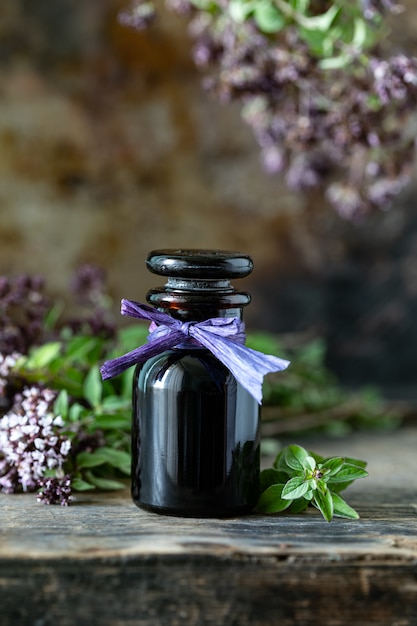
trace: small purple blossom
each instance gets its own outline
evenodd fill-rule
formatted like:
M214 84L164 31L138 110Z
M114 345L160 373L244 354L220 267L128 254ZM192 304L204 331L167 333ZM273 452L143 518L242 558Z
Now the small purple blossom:
M16 364L18 360L22 355L17 352L13 352L10 354L0 354L0 398L6 396L6 391L10 374Z
M166 0L165 3L167 8L175 12L179 15L183 16L187 16L191 14L195 8L192 3L187 0Z
M333 183L328 188L326 194L328 199L334 206L338 214L345 219L352 220L353 218L361 213L363 207L362 205L363 201L359 192L354 186L347 183Z
M387 104L392 100L405 100L411 87L416 92L417 84L417 58L409 58L404 55L400 54L384 60L373 58L370 62L370 68L373 81L373 87L382 104Z
M155 9L152 2L147 2L144 0L134 0L130 6L119 13L119 21L122 25L131 27L138 30L142 30L148 27L155 19Z
M361 0L362 9L365 19L372 20L381 16L382 14L387 13L397 14L403 11L403 7L398 3L392 0Z
M39 484L40 489L38 495L37 500L44 504L53 505L57 504L63 506L69 506L69 505L73 498L71 484L71 475L64 475L61 477L44 477L40 479Z
M284 158L282 153L280 149L275 145L268 146L263 149L262 159L263 163L265 169L268 173L273 174L281 172L284 166Z

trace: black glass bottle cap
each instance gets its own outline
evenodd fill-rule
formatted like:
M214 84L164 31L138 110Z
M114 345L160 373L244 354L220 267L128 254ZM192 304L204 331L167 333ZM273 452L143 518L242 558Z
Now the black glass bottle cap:
M253 262L250 256L239 252L207 249L162 249L149 252L146 262L147 268L152 272L159 275L174 277L215 279L224 278L241 278L250 274L253 269Z

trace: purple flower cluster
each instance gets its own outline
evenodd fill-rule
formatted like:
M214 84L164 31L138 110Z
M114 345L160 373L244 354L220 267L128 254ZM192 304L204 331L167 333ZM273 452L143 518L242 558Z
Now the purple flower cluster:
M23 275L9 278L4 276L0 277L0 353L6 355L16 352L26 354L30 346L40 341L43 331L43 324L45 315L49 308L50 302L44 291L44 280L38 276Z
M0 420L0 490L7 493L36 491L43 483L44 489L42 498L52 503L64 495L63 504L68 503L70 496L68 478L64 476L64 466L71 448L71 442L64 430L64 422L60 416L55 416L52 408L57 394L49 389L33 386L24 388L21 393L16 395L13 406ZM49 477L56 479L48 481Z
M64 327L70 336L83 333L87 336L105 338L114 337L115 325L110 312L110 299L106 289L105 272L95 265L85 264L78 269L71 285L76 312L74 317L55 320L53 327L46 328L45 320L51 308L51 302L45 293L43 277L24 275L14 278L0 277L0 493L31 492L40 489L38 500L43 503L68 505L72 497L72 475L67 473L68 466L74 472L74 459L80 451L88 452L105 445L106 440L102 431L98 429L93 432L83 429L80 423L67 425L62 418L54 413L54 404L58 393L44 385L54 386L53 375L50 383L40 386L39 380L45 380L44 373L40 377L35 377L37 384L28 383L24 368L15 370L16 361L28 354L31 349L59 337Z
M114 321L110 313L110 307L111 301L107 292L106 283L106 275L104 269L95 265L86 263L78 268L72 280L71 290L74 296L74 300L80 309L77 313L77 317L66 321L66 325L76 332L80 332L84 329L88 334L110 338L114 336L116 328Z

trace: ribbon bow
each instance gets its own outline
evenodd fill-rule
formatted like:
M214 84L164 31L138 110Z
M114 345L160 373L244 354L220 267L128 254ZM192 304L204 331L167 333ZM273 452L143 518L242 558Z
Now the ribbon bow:
M281 371L288 367L289 361L271 355L267 355L249 348L243 345L245 340L244 323L237 318L213 318L200 322L182 322L150 306L132 301L123 299L120 314L151 321L148 343L112 360L105 362L101 369L102 378L106 379L114 377L133 365L143 363L148 359L171 348L184 346L197 345L205 347L221 362L230 370L238 382L253 395L256 400L261 404L263 378L267 373Z

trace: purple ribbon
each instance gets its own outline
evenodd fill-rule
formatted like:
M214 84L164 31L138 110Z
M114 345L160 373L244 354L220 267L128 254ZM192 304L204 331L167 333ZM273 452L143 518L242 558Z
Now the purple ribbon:
M288 367L289 361L271 355L267 355L244 346L245 336L245 327L243 322L237 318L213 318L200 322L183 322L150 306L132 301L123 299L121 306L121 314L151 321L148 343L112 360L105 362L101 369L102 378L107 379L116 376L133 365L142 363L166 350L176 347L204 346L221 362L230 370L238 382L261 404L262 398L262 385L264 376L268 373L281 371Z

